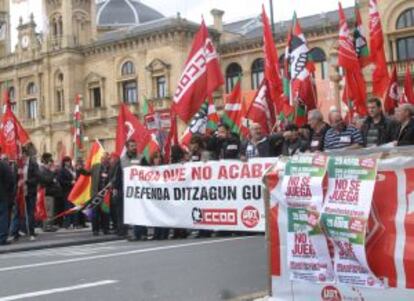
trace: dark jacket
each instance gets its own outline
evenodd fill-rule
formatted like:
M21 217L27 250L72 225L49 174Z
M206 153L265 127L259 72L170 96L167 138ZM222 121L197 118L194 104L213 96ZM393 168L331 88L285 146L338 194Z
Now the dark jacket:
M309 144L309 151L312 152L323 151L324 149L324 138L326 133L330 128L329 124L324 123L324 126L318 131L320 132L315 132L312 128L310 132L308 146Z
M276 157L281 155L283 142L284 140L282 135L280 134L272 134L260 140L256 145L257 150L258 154L258 157ZM250 141L243 141L241 144L241 148L240 152L241 156L246 156L247 149L250 144L251 144Z
M143 158L142 158L138 156L134 158L130 158L126 153L123 157L121 157L113 168L115 169L110 172L111 176L110 180L113 184L112 186L113 188L118 190L120 195L122 193L123 189L123 168L128 167L134 165L141 165L145 164Z
M377 145L385 144L391 142L395 140L396 135L398 135L399 123L389 118L382 115L380 122L376 126L378 130L378 141ZM367 146L368 140L367 142L368 133L370 128L373 123L372 117L367 117L364 122L360 130L362 134L365 146Z
M232 133L231 136L227 138L223 139L216 136L210 138L207 144L207 149L211 154L212 160L227 159L239 159L240 155L240 140L238 136Z
M300 137L294 142L293 143L286 139L285 140L283 144L282 153L285 156L291 156L299 153L300 152L305 152L308 148L308 141L307 141L301 137Z
M39 175L40 185L45 188L45 192L46 196L51 196L57 198L61 197L62 195L62 190L60 185L57 179L57 173L53 171L50 170L44 166L40 166L39 171Z
M37 190L39 182L39 166L34 157L30 157L32 158L29 158L27 174L26 186L27 190L27 196L32 197L36 197L37 193Z
M13 197L13 193L14 179L11 167L9 165L6 161L2 160L0 160L0 202L6 202L10 203L11 202Z
M90 172L91 174L91 195L94 196L108 184L111 179L111 174L110 165L104 166L104 165L100 163L93 166ZM105 176L102 175L105 174Z
M414 119L411 119L407 125L407 126L402 129L402 132L401 129L401 125L399 126L397 134L397 145L400 146L410 145L414 145Z
M62 194L66 199L73 187L73 181L75 180L74 173L70 172L67 168L63 167L59 169L57 176L58 181L62 189Z

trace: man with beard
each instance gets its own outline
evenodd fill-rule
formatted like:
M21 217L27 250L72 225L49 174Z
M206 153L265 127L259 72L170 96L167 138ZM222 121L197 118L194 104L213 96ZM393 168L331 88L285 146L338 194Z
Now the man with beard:
M132 165L137 165L141 163L141 159L137 153L137 144L134 140L130 139L125 143L126 151L125 155L121 157L114 173L115 177L113 180L113 194L117 199L117 205L118 235L123 236L127 236L127 227L124 223L124 216L123 212L124 208L123 185L123 169ZM141 226L134 226L133 236L132 240L141 240L144 233L145 227Z

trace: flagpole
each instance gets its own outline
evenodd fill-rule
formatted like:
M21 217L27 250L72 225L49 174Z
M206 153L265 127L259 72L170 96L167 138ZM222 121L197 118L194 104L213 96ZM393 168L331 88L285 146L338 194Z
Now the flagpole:
M271 21L272 33L275 38L275 29L273 9L273 0L269 0L270 10Z

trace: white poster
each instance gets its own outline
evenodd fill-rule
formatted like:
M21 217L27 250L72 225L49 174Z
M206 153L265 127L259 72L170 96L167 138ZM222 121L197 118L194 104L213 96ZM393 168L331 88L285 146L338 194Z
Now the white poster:
M124 216L126 224L141 225L156 227L163 227L236 231L265 231L265 217L263 197L264 191L262 181L265 171L278 159L272 158L261 158L244 162L232 160L187 163L153 167L133 166L124 169Z

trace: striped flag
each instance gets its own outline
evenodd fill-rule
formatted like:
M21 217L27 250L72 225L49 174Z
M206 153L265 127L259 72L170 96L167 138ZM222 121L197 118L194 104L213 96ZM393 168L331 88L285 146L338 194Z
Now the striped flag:
M207 103L208 101L207 121L206 132L210 134L216 131L217 130L220 119L217 112L214 100L211 95L210 97L209 95Z
M72 152L75 159L79 158L81 156L81 152L83 149L83 136L81 124L80 100L80 98L79 93L76 97L75 102L75 106L73 116L73 131L72 129L73 137L73 148Z
M360 10L360 6L358 2L356 2L355 5L355 15L356 21L354 30L353 34L354 40L354 46L356 50L357 55L359 59L361 66L364 67L370 63L370 55L367 40L363 30L362 18L361 17Z
M81 175L76 182L69 195L68 200L72 202L76 206L81 206L85 204L91 197L91 190L92 180L90 176L86 175ZM104 149L101 144L97 141L95 141L90 150L85 166L85 170L91 170L94 165L101 163L102 158L104 154Z
M230 127L231 131L237 134L241 133L240 132L241 124L242 115L241 117L242 103L241 77L239 78L230 95L227 97L222 117L223 121L226 125Z

